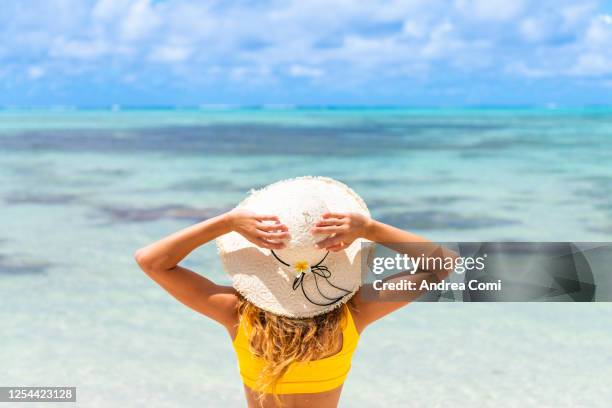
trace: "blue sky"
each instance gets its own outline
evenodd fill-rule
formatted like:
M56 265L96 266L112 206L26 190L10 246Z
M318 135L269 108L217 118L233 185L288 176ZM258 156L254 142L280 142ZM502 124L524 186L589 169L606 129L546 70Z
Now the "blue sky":
M464 106L469 105L571 105L612 104L612 2L597 1L457 0L371 1L367 0L199 1L173 0L36 0L30 1L4 0L0 6L0 106L69 105L85 106L247 104Z

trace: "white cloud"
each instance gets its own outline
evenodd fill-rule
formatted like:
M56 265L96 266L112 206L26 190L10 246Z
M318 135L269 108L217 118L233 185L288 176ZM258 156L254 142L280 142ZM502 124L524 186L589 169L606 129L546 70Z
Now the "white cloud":
M410 37L414 37L419 38L423 37L426 33L426 26L421 22L412 20L408 20L403 23L402 29L402 33Z
M546 33L544 31L543 22L538 20L535 18L530 17L525 19L520 23L519 30L523 37L529 41L537 42L545 38Z
M45 75L45 71L42 67L34 65L27 68L27 74L29 78L35 80L40 78L44 76Z
M269 78L271 71L269 67L265 66L237 66L229 70L230 79L237 82L246 83L256 83ZM219 67L215 67L209 74L209 75L213 76L215 72L227 72L227 69L223 69L223 68L219 71Z
M292 65L289 70L289 74L294 77L299 77L316 78L320 77L324 75L324 71L318 68L301 65Z
M104 43L98 40L91 41L87 40L68 40L62 37L59 37L54 40L49 51L51 56L58 57L80 59L84 60L95 59L103 56L109 52L109 47Z
M505 70L510 73L517 74L529 78L543 78L548 77L554 74L555 72L548 69L539 68L537 67L529 66L524 62L513 62L508 64Z
M154 31L159 26L161 19L151 5L149 0L136 0L129 8L126 16L121 25L121 33L123 38L129 41L133 41L142 39L146 37Z
M585 53L580 55L576 64L569 72L574 75L587 76L612 74L612 58L604 54L592 53Z
M509 20L517 16L523 10L525 5L523 0L455 0L455 6L463 13L471 17L485 20L504 21Z
M318 79L317 83L333 84L376 80L384 76L414 78L424 78L447 74L441 69L459 69L463 73L507 73L530 78L556 75L589 76L606 75L612 71L608 55L612 45L612 16L597 12L598 5L590 0L578 3L569 1L485 0L391 0L383 7L376 0L341 0L330 3L324 0L269 2L237 2L225 3L178 0L100 0L89 3L78 0L33 0L29 8L15 6L9 9L10 23L4 24L0 15L0 34L5 41L0 50L2 64L11 63L13 73L20 61L28 61L20 72L27 72L28 66L44 66L50 79L55 69L65 75L85 69L102 77L111 64L119 79L138 68L143 78L168 75L182 76L187 81L214 76L215 80L245 81L270 80L274 75ZM146 76L148 68L156 75ZM147 62L165 63L161 67Z
M429 39L422 51L422 55L431 58L442 57L447 55L451 52L461 47L461 45L453 31L454 27L452 23L445 21L432 28L429 35Z
M593 19L586 33L586 39L587 45L591 47L606 46L610 47L608 50L612 49L612 16L606 14L600 15Z
M583 76L595 76L612 74L612 55L610 51L612 48L612 16L606 14L602 14L594 17L587 29L583 39L579 45L579 50L576 64L568 70L568 74Z
M562 17L566 25L574 26L589 18L596 6L592 1L584 1L574 4L564 5L560 7L559 12Z
M127 11L129 7L132 0L98 0L94 6L92 10L92 15L95 19L108 20L118 18L122 14Z
M192 54L192 49L189 47L181 45L172 45L166 44L155 48L151 53L150 58L152 61L163 62L167 62L171 63L185 61Z

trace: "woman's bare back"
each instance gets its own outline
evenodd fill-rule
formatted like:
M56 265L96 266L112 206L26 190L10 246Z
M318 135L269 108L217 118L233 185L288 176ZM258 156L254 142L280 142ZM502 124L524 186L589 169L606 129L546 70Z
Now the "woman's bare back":
M328 391L317 393L291 394L280 394L278 396L283 408L309 408L313 407L322 408L337 408L342 389L342 386ZM273 395L267 394L263 400L261 406L258 398L258 394L244 385L245 394L249 408L277 408L279 407Z

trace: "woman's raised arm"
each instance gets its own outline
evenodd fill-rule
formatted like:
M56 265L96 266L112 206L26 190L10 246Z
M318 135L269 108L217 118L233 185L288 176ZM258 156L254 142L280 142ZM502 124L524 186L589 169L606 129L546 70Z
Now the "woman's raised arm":
M332 236L318 243L319 247L334 251L338 251L349 246L356 238L363 238L384 245L397 252L416 258L424 256L432 258L452 259L451 263L445 262L444 267L430 270L406 271L387 278L384 282L400 280L411 281L417 289L423 281L434 282L442 281L453 272L454 261L458 255L454 252L435 243L425 238L367 217L361 214L351 213L343 214L331 213L324 215L322 220L317 223L311 232L322 234L332 234ZM408 290L399 292L394 290L376 289L370 283L363 286L351 300L356 309L353 314L359 331L363 330L367 325L406 305L422 295L426 291L418 290Z
M234 231L238 232L250 241L262 247L275 249L284 246L280 241L288 237L287 229L275 216L259 215L244 210L234 210L183 229L136 251L135 259L142 270L170 294L186 306L219 322L231 330L236 320L235 308L237 296L233 288L216 284L208 279L188 269L177 265L192 251L224 234Z

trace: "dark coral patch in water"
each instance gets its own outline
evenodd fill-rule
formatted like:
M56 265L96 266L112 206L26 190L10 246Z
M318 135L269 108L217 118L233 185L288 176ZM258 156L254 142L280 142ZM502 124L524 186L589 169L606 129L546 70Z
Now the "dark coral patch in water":
M106 206L98 208L114 222L146 222L164 219L178 219L194 221L201 221L221 213L226 210L212 209L201 209L180 205L166 205L157 207L145 208L126 207Z
M46 274L51 264L46 262L39 262L17 259L10 259L5 255L0 255L0 276L5 275L17 276L24 275L39 275Z
M503 227L521 224L519 221L505 218L486 216L478 214L472 215L468 215L455 212L443 211L434 211L423 210L419 211L391 212L383 212L379 217L383 222L403 228L426 230L465 230L486 228Z
M11 205L29 204L48 205L59 205L68 204L78 200L78 196L71 194L50 194L16 193L4 197L5 203Z

